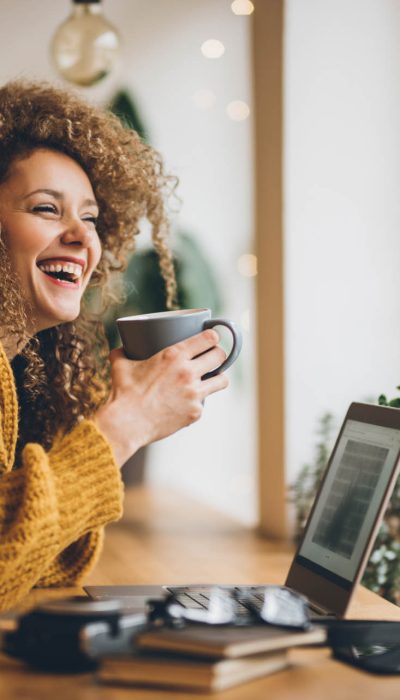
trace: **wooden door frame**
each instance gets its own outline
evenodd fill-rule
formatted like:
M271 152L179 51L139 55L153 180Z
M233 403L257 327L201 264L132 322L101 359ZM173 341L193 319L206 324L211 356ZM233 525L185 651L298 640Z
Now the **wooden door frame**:
M284 0L254 0L255 7L252 24L254 112L255 139L254 143L255 165L255 224L256 252L258 259L258 274L256 279L257 329L258 438L258 481L260 530L270 537L281 539L287 537L285 466L285 383L284 360L284 316L283 163L283 82Z

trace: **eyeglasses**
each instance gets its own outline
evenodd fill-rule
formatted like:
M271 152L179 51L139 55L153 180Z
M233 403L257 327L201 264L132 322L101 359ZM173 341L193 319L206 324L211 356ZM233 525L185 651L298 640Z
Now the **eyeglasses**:
M154 599L147 601L148 620L155 625L167 625L177 627L182 627L189 622L203 623L210 625L233 625L238 626L261 623L292 629L305 630L311 625L306 598L289 589L281 586L225 588L215 586L210 589L207 606L192 608L183 606L172 593L161 599Z

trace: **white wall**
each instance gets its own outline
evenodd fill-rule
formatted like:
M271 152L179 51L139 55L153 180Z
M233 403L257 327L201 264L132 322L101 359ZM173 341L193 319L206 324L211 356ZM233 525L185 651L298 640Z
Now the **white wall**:
M287 441L288 479L292 481L300 465L312 457L316 422L325 411L332 411L340 422L349 403L386 393L393 396L400 381L400 298L399 289L400 221L400 5L397 0L286 0L285 69L285 211L286 371Z
M124 45L123 62L119 73L101 86L83 91L91 100L104 101L121 85L127 87L135 98L154 144L164 155L168 168L180 177L183 206L176 223L196 234L212 261L225 296L225 314L239 321L246 310L250 310L250 331L245 333L245 343L240 364L231 371L232 386L223 394L211 397L206 404L203 418L199 423L152 447L150 454L149 478L154 482L169 484L188 492L247 522L255 520L255 448L253 286L249 279L241 277L236 268L237 258L252 249L252 203L251 118L243 122L232 122L225 114L226 103L239 98L251 104L250 83L250 27L248 18L232 15L229 0L104 0L104 12L121 32ZM63 0L0 0L0 83L18 76L54 80L56 75L49 61L48 48L51 35L70 10L70 2ZM208 38L219 38L226 46L225 56L218 60L204 59L199 46ZM216 95L216 104L210 111L202 111L195 107L191 96L199 89L211 89Z

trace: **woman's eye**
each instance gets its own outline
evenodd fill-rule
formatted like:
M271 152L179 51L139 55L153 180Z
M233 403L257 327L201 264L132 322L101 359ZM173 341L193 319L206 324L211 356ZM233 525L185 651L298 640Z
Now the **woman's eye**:
M94 216L87 216L83 217L83 220L89 222L95 226L97 225L98 218L97 217L93 215Z
M55 206L47 204L46 205L42 204L44 205L36 205L32 210L33 212L46 213L57 213L57 210Z

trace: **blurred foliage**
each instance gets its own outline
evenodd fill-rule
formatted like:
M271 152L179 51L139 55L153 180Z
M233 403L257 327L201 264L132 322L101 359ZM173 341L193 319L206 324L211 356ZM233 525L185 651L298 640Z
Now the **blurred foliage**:
M289 502L293 503L295 507L295 531L294 535L296 543L299 542L307 519L313 503L317 489L328 462L332 444L333 434L335 428L333 414L327 413L320 418L316 432L317 438L314 453L314 458L312 462L302 466L295 482L289 486Z
M127 127L135 130L144 142L148 140L147 132L135 104L129 94L124 90L119 90L116 94L108 106L109 110L118 116L122 123Z
M400 606L400 476L396 483L385 513L384 519L375 542L362 582L367 587ZM378 404L395 408L400 408L400 396L390 400L383 394L378 397ZM399 385L396 390L400 390Z
M400 397L398 397L388 401L386 396L383 394L381 394L378 399L379 406L380 405L389 406L391 407L400 408ZM396 390L400 390L400 386L398 386Z
M362 581L363 585L394 603L400 606L400 477L395 486L381 526L374 544L371 553ZM330 413L326 413L320 418L317 430L318 439L315 447L314 460L309 464L305 464L301 469L294 483L289 486L288 500L295 505L295 537L296 543L300 540L305 524L313 503L318 487L328 462L334 436L335 427L333 418ZM396 398L389 401L382 394L378 400L378 404L400 408L400 398Z

